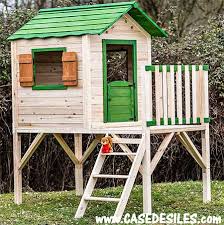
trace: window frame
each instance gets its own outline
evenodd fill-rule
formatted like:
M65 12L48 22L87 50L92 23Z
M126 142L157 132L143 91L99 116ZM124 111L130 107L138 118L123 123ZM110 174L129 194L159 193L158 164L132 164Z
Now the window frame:
M32 90L66 90L67 88L68 87L63 84L52 84L40 85L36 85L36 66L34 62L35 54L35 53L44 52L60 51L65 52L67 51L66 47L58 47L56 48L38 48L32 49L33 68L33 75L34 85L32 86ZM62 80L62 75L61 78Z

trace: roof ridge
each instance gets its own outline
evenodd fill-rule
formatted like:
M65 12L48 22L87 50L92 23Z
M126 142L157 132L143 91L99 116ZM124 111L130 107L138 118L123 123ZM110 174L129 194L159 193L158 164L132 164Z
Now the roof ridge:
M40 9L39 11L40 13L45 12L59 11L70 10L75 10L91 8L105 7L116 6L134 5L136 2L135 0L134 1L126 2L113 3L101 4L85 5L77 6L65 7L59 8L61 7L56 8L52 8Z

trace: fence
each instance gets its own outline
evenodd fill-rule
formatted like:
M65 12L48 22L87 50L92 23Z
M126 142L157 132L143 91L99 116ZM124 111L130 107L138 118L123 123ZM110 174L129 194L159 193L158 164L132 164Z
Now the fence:
M145 85L146 97L146 112L147 126L191 124L200 124L209 122L209 112L208 89L208 65L150 65L145 67L146 75L145 79L146 87Z

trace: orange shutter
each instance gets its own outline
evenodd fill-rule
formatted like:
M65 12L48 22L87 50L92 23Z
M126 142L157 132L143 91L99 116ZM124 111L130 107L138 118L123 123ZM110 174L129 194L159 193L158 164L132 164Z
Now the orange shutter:
M69 86L77 86L78 82L78 71L77 54L74 52L63 52L62 60L63 64L63 76L62 78L64 85Z
M19 77L20 85L24 87L29 87L33 86L33 65L32 54L20 54L19 57L19 69L20 75Z

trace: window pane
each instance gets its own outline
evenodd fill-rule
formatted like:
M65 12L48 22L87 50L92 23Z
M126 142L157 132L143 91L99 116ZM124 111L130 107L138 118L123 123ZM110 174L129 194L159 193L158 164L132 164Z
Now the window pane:
M117 81L127 81L132 82L133 80L133 73L132 68L133 70L132 59L132 46L126 45L107 45L107 78L108 82Z
M34 61L36 70L35 71L35 84L38 85L54 85L63 84L62 79L62 51L54 51L50 52L43 52L35 53Z

